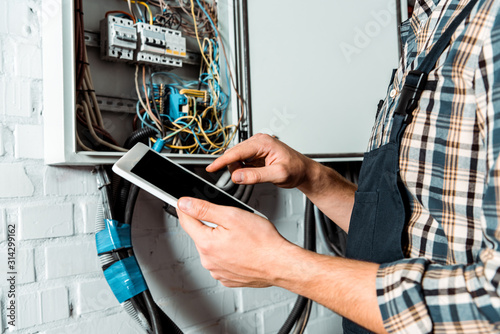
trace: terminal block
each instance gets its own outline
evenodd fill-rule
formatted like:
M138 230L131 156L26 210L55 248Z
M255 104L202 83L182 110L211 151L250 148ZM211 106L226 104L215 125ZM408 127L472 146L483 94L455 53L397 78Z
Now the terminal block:
M137 47L137 32L132 20L113 16L109 16L101 21L101 54L103 59L111 61L134 61L134 52Z

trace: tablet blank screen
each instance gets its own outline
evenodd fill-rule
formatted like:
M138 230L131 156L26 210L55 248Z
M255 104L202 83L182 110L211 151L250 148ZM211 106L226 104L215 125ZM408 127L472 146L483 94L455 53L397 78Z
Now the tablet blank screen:
M132 168L131 172L159 188L177 199L186 196L205 200L215 204L236 207L250 212L254 212L231 197L221 192L214 186L202 180L174 164L152 151L148 151L138 163Z

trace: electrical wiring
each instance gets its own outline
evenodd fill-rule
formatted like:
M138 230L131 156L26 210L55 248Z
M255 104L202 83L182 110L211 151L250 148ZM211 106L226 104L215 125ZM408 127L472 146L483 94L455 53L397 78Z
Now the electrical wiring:
M197 114L196 105L196 100L195 98L191 98L190 100L193 106L193 111L194 115L181 117L175 121L179 121L185 118L191 118L190 122L176 130L171 133L163 138L163 140L166 140L173 136L174 136L185 129L191 126L191 125L196 119ZM179 125L174 123L174 125L179 126Z
M135 85L137 94L139 101L143 108L153 120L155 125L157 126L160 131L160 134L163 130L162 127L161 122L151 111L149 107L145 104L141 96L141 94L138 81L138 77L139 65L136 65L135 76ZM147 89L145 92L147 96Z
M122 14L128 17L132 20L134 24L136 23L136 19L131 14L124 11L118 10L112 10L114 11L110 11L106 12L105 17L107 17L111 14Z
M142 5L146 8L149 15L149 24L153 25L153 15L151 10L148 4L142 1L128 0L123 0L128 2L130 12L131 12L133 16L133 13L131 4L138 4Z
M76 134L76 139L78 144L83 150L88 151L92 151L92 149L91 149L84 144L80 138L78 132Z
M113 144L108 143L108 142L103 140L98 136L97 135L93 127L89 126L88 128L92 136L97 142L101 144L117 151L119 151L126 152L127 150L123 148ZM89 108L86 102L85 101L81 102L83 103L76 108L82 108L88 124L92 123L90 116Z
M145 66L143 66L142 77L146 101L146 111L149 115L154 121L157 125L160 130L162 135L164 135L164 129L163 124L159 118L152 112L151 107L151 103L150 105L148 90L146 85L145 72Z
M83 21L82 17L83 13L82 0L75 0L75 7L76 13L75 26L75 43L77 59L77 63L76 98L77 102L75 110L78 121L89 130L91 137L95 143L84 143L81 136L78 133L77 142L81 149L88 151L93 150L93 144L105 146L109 149L117 151L127 151L119 146L113 138L105 129L104 123L95 92L90 71L86 47L85 43Z
M228 139L224 128L217 114L217 107L220 100L219 97L221 93L218 82L219 78L219 71L218 66L216 66L212 56L215 52L215 59L217 62L218 56L213 46L213 42L209 38L204 38L202 45L198 32L195 11L194 1L190 0L191 6L191 11L196 39L199 47L206 67L208 72L207 75L207 83L211 92L211 106L214 110L215 120L220 128L224 129L222 132L223 138L223 146L216 145L205 137L205 139L214 147L218 150L212 151L202 148L205 152L209 152L215 154L222 152L227 147L234 137L234 135L238 126L234 127L236 128L229 140ZM207 16L213 25L213 22L203 8L203 11ZM209 108L208 108L202 113L204 117ZM203 77L201 73L199 77ZM205 54L208 53L208 56Z
M211 105L205 108L201 116L197 111L198 99L200 99L202 104L206 102L208 94L204 91L182 88L179 92L184 93L188 100L188 107L189 111L186 116L182 116L176 119L172 119L169 115L160 114L159 116L165 118L167 123L165 127L165 131L172 131L162 138L165 140L183 133L192 135L184 138L176 138L186 144L182 145L177 145L173 144L164 146L171 148L190 147L188 153L195 153L199 151L206 153L211 153L223 150L228 145L226 135L231 129L235 129L235 125L224 126L220 118L219 111ZM150 88L142 88L151 94L151 101L154 105L159 102L161 105L163 97L157 85L151 83ZM137 113L137 118L147 126L151 126L142 115L136 107ZM165 87L171 93L178 93L177 89L171 85L166 84L162 84L161 87ZM178 86L184 85L178 78L174 77L173 79ZM189 145L184 141L187 138L193 141ZM157 75L166 73L155 73L151 74L152 79ZM145 106L147 112L147 100ZM218 139L222 136L222 141Z
M127 1L130 13L134 18L135 21L136 19L136 18L132 9L131 2L130 0L124 0Z
M228 59L223 41L217 27L213 22L209 14L204 10L205 15L209 18L213 28L217 34L219 42L221 46L225 60L225 63L230 77L231 85L235 91L236 94L240 103L240 109L241 107L240 115L239 119L235 128L239 128L239 126L245 117L245 105L244 101L239 92L236 86L232 71L230 66L227 66L229 60ZM232 141L236 133L235 131L231 137L229 141L230 142ZM195 20L194 15L192 20ZM193 1L191 0L191 5ZM193 4L192 7L193 9Z
M310 315L312 307L312 300L308 299L305 309L298 321L296 325L292 334L303 334L305 331Z

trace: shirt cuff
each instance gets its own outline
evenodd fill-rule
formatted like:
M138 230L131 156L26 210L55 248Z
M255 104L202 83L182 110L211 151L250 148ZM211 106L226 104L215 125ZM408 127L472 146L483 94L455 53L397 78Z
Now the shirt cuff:
M427 308L422 290L422 282L428 261L421 258L398 260L400 261L381 265L377 273L376 285L377 291L377 297L385 328L390 333L431 333L433 329L432 321Z

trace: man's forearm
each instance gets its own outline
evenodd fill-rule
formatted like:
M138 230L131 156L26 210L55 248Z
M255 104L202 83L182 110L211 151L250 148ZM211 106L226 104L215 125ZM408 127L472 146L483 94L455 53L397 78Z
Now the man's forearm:
M374 332L379 333L386 333L377 301L375 281L379 264L370 263L323 255L307 251L294 245L288 245L289 249L279 251L286 255L281 262L273 265L272 276L272 284L286 289L311 299L327 307L337 313L348 318Z
M298 187L319 209L344 230L348 231L351 214L354 203L354 194L356 190L356 185L348 181L334 170L318 163L310 159L306 180Z

